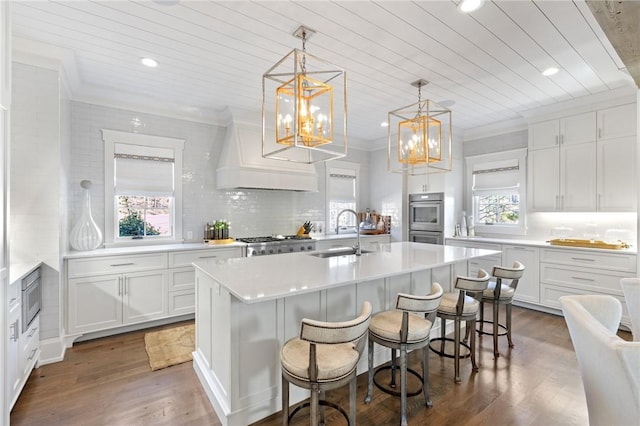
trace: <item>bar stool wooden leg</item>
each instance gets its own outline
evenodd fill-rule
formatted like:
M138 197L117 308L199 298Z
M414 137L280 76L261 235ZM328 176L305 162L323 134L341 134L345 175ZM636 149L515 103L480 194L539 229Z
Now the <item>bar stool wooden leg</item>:
M423 379L423 391L425 402L427 407L432 407L433 404L430 398L429 391L429 359L428 361L429 354L429 350L428 346L422 349Z
M446 319L442 316L440 320L441 341L441 345L440 352L444 353L445 344L446 328Z
M481 334L483 332L484 320L484 302L482 301L480 301L480 305L479 309L480 313L480 330Z
M320 424L323 425L325 424L325 406L320 402L325 400L325 392L320 390L319 395L319 408L318 406L320 417Z
M350 401L349 402L350 406L349 411L349 425L356 425L356 403L357 381L357 376L354 376L349 385L349 391L350 395L349 397Z
M283 414L282 416L283 422L283 426L288 426L289 412L289 383L283 376L282 381L282 410Z
M495 358L499 357L498 344L499 321L499 304L497 300L494 300L493 305L493 340L494 356Z
M460 341L461 327L460 323L461 323L460 319L457 316L454 321L455 322L454 329L454 364L455 378L455 382L461 382L460 375Z
M510 303L506 304L506 319L507 335L509 347L514 347L512 340L511 331L511 321L512 305L513 304Z
M407 354L406 345L401 345L400 352L400 369L401 403L401 426L407 426L406 412L407 392L406 388L407 374L407 362L406 358ZM393 352L395 353L395 349Z
M476 363L476 333L472 333L471 339L470 342L470 354L472 365L473 372L474 371L478 371L478 367ZM466 325L471 327L474 331L476 327L476 321L475 319L470 321L471 322Z
M310 391L310 420L312 426L318 426L318 407L319 393L316 387L312 387Z
M370 403L372 398L373 384L374 371L373 367L374 355L374 343L372 339L368 339L368 376L367 393L364 401L366 404Z

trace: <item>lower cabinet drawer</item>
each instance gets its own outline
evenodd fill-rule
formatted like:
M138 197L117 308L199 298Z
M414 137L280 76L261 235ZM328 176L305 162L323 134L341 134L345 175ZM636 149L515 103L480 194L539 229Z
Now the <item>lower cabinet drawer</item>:
M572 265L580 267L587 267L600 268L617 271L634 273L636 270L636 255L619 253L596 252L587 250L581 251L576 251L564 249L557 249L548 248L540 250L540 261L557 264Z
M28 376L33 368L37 360L39 352L40 328L39 320L40 316L38 315L32 322L27 330L20 336L21 356L21 361L20 366L23 377Z
M242 247L231 247L227 248L213 248L201 250L178 251L169 253L169 268L178 267L191 266L192 262L213 259L223 259L234 258L243 256Z
M621 278L629 277L632 275L612 271L608 271L597 269L581 268L545 263L540 263L540 279L541 283L564 285L571 286L586 290L613 294L621 296L623 295L620 283Z
M144 271L158 269L163 269L167 267L167 253L151 253L149 254L144 254L113 256L108 256L88 258L76 258L68 260L68 277L71 278L81 276L85 276L120 273L135 271Z
M621 322L630 327L630 319L627 307L623 296L618 296L605 293L585 290L572 287L559 286L542 283L540 285L540 301L542 305L561 310L559 298L563 296L574 295L601 295L605 294L610 295L620 300L622 307L622 315Z
M174 316L193 313L195 312L195 290L182 290L180 291L174 291L169 293L169 316Z

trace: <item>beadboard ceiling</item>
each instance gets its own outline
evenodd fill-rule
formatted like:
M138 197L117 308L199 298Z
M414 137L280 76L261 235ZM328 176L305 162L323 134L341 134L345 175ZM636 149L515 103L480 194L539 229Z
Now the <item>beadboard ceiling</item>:
M417 102L417 89L409 84L421 78L431 82L423 91L423 98L453 102L453 126L464 131L493 123L521 120L528 111L585 96L633 86L633 80L584 1L486 1L481 9L468 15L457 12L457 1L191 1L187 0L103 1L16 1L12 3L14 48L14 58L43 56L62 61L72 99L219 124L226 107L259 111L263 73L294 48L301 48L301 41L291 35L301 23L317 32L307 43L307 52L344 67L348 77L349 136L372 144L385 138L387 130L379 125L387 119L387 111ZM154 57L160 65L152 70L139 64L140 57ZM553 65L562 70L552 77L543 77L540 72Z

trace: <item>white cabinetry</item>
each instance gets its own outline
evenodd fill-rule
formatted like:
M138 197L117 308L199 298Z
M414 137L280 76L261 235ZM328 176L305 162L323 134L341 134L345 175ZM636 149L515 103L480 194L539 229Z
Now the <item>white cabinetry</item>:
M636 205L635 126L635 104L630 104L543 122L531 124L529 128L529 156L528 185L529 207L533 211L635 211Z
M7 393L9 401L9 407L12 407L19 394L21 378L20 369L20 345L21 317L20 303L19 302L10 307L7 318L8 320L8 343L6 351L7 359L6 379Z
M529 129L529 166L528 171L529 193L529 202L531 210L538 211L594 211L596 206L596 113L592 112L540 123L532 124Z
M239 257L243 257L243 246L236 246L225 248L211 248L192 250L180 250L141 254L83 257L67 259L67 279L66 332L71 335L81 334L112 329L129 325L194 313L195 309L195 276L192 262L209 259Z
M622 323L629 326L630 322L623 295L620 285L620 279L635 276L636 268L636 256L628 254L607 252L597 252L586 250L577 250L546 248L540 250L540 304L560 310L559 297L572 294L609 294L619 299L623 305L623 312Z
M73 334L91 332L133 323L142 322L160 318L167 316L168 309L167 294L167 273L163 270L153 271L132 272L121 274L112 274L75 278L70 278L68 284L68 333Z
M597 126L598 140L613 139L632 136L636 136L636 104L635 103L599 110L597 113Z
M563 145L579 144L588 142L595 141L596 129L596 112L589 112L570 116L559 119L540 122L529 125L529 149L534 150L556 147Z
M168 313L167 254L163 253L96 257L69 259L67 266L68 280L67 331L70 335L92 332L145 321L166 317Z
M514 295L514 300L537 304L539 303L539 249L535 247L522 246L518 245L502 245L502 265L509 267L513 266L514 261L518 261L525 266L525 270L523 276L518 282L518 286Z
M169 253L169 286L168 290L169 304L169 316L188 314L195 312L195 272L192 263L198 261L204 261L212 259L222 259L238 257L242 257L243 253L241 247L232 247L234 248L179 251Z

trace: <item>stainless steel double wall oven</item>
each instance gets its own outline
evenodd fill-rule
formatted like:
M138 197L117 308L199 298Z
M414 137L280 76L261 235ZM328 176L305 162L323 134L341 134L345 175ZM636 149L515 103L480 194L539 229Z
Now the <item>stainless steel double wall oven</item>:
M444 244L444 193L439 193L427 193L409 194L408 200L409 208L409 226L408 231L409 241L415 242L435 244Z

